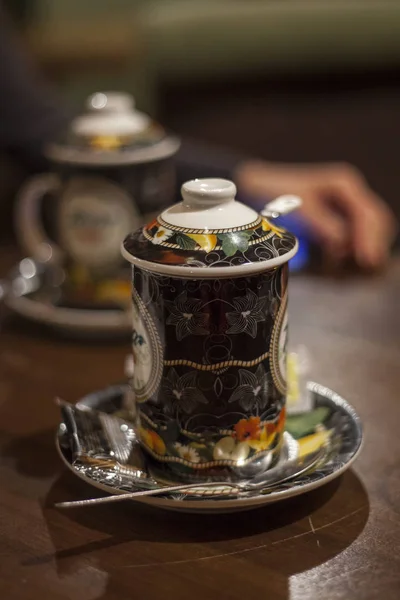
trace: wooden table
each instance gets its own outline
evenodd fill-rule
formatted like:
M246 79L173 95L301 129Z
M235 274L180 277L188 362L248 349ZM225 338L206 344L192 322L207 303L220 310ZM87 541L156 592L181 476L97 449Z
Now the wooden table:
M212 599L369 600L395 600L400 586L400 392L400 263L398 259L387 274L376 279L329 280L303 276L293 278L291 293L292 340L305 342L313 357L313 378L343 394L358 410L365 424L365 447L357 463L341 479L303 497L252 512L223 516L189 516L157 511L132 503L61 512L51 507L55 501L90 497L97 492L65 470L56 453L53 436L60 416L52 400L57 394L71 402L92 390L121 379L127 345L81 344L52 337L38 328L7 320L1 333L0 378L0 427L1 449L0 490L0 598L6 600L129 600L137 598L164 600Z

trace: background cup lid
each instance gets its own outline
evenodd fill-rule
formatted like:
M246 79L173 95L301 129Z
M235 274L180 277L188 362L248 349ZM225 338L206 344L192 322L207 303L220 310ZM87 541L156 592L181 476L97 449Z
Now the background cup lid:
M97 165L119 165L149 162L166 158L176 153L180 145L179 140L175 137L169 136L161 125L154 121L147 115L137 110L132 96L123 92L96 92L87 99L85 113L76 117L72 122L65 138L47 147L47 155L51 160L76 164Z
M106 93L102 92L98 92L87 98L86 105L88 112L74 119L71 126L72 132L78 137L92 138L104 136L112 136L128 138L142 134L150 127L151 123L150 117L135 109L134 98L126 93L110 92Z

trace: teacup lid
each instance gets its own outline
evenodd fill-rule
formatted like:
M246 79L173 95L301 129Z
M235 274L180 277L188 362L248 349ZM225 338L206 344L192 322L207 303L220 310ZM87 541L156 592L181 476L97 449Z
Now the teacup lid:
M147 270L173 276L190 277L244 276L277 267L290 259L296 253L298 244L295 236L283 229L274 225L271 221L248 206L236 200L236 188L233 182L223 179L196 179L185 183L182 187L182 201L168 208L149 224L129 235L123 242L122 253L125 258L135 265Z
M66 138L48 147L47 154L50 159L60 162L93 165L116 165L148 162L169 157L176 153L180 144L178 139L167 135L166 131L146 114L136 109L134 99L131 95L121 92L97 92L89 97L86 102L86 112L76 117L72 122Z
M71 128L74 134L79 137L93 138L101 136L130 137L143 133L150 126L151 122L150 117L143 113L135 109L133 97L123 93L112 92L107 94L103 93L96 93L89 97L86 104L88 112L74 119Z

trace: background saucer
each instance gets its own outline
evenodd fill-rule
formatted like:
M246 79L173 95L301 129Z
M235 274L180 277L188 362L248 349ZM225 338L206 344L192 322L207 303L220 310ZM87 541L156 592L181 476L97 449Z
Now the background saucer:
M57 299L60 293L59 288L52 283L51 267L38 263L32 259L26 258L15 266L8 279L4 296L4 304L14 313L28 320L43 324L61 333L76 337L128 337L132 327L130 310L117 307L109 309L87 308L72 308L60 305ZM32 271L28 272L20 267L27 260L32 266Z

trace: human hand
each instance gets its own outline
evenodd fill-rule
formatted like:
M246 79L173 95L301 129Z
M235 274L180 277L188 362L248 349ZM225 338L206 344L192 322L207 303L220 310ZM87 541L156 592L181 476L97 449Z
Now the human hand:
M243 194L256 200L261 210L267 200L283 194L295 194L302 198L303 204L298 212L311 234L321 245L326 254L332 259L338 262L352 257L361 268L370 269L382 267L388 259L390 247L397 229L394 216L383 200L370 188L363 175L354 167L345 163L312 164L308 165L289 165L250 161L239 166L236 173L236 179L239 189Z

